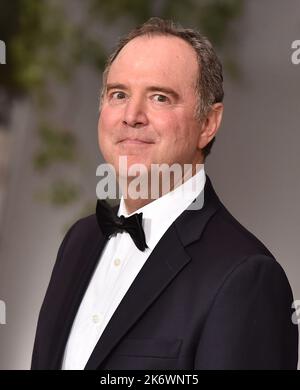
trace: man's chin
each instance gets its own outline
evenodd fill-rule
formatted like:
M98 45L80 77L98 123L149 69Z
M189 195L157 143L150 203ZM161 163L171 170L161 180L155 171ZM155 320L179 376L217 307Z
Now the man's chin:
M118 173L122 176L136 176L147 173L151 165L148 161L147 163L143 157L144 156L121 155L123 156L119 156L118 160L114 164Z

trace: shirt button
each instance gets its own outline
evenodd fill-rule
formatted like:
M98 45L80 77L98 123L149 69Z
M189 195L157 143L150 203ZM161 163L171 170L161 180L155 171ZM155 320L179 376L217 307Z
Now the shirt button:
M92 320L95 324L99 323L100 319L99 315L96 314L92 316Z
M114 261L114 265L117 266L119 266L121 262L122 261L118 258L117 257Z

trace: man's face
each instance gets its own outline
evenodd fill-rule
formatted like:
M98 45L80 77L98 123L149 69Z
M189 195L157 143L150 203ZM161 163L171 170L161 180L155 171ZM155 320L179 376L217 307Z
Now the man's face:
M149 37L144 36L133 39L122 49L112 64L107 77L107 86L102 105L98 126L99 146L105 160L114 166L118 173L119 156L127 156L128 169L134 163L142 163L150 170L151 164L196 163L202 162L200 149L197 145L201 129L199 123L194 116L197 100L195 91L198 72L198 66L196 54L190 45L178 37L159 36Z

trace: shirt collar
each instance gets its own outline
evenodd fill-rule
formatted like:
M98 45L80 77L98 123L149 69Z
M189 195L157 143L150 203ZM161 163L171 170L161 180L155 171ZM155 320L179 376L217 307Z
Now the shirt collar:
M123 195L121 198L118 212L118 216L123 215L126 217L136 213L143 213L143 226L145 233L146 241L149 248L153 249L161 237L168 228L177 218L193 201L200 193L203 189L205 184L205 173L204 166L202 163L198 172L173 190L156 199L132 213L130 214L127 212Z

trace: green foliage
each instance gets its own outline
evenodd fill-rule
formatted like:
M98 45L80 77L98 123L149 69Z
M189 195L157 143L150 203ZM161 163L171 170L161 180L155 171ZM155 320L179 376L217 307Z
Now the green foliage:
M146 0L142 1L138 0L111 0L107 1L95 0L90 0L89 5L90 16L107 20L109 23L114 22L120 18L129 17L136 23L141 23L151 16L155 16L152 13L152 8L153 0Z
M207 1L203 3L198 12L197 19L199 24L204 32L214 44L220 47L226 42L228 32L231 21L237 17L241 13L242 9L242 2L239 0L233 0L221 1L215 0L213 1Z
M45 201L55 206L59 206L60 207L65 206L79 199L80 191L79 186L68 180L59 178L60 179L55 179L47 190L40 190L37 194L37 198L42 201Z
M101 18L115 23L117 21L126 16L130 20L132 25L143 22L152 16L157 16L174 20L186 26L197 28L204 34L208 36L213 43L218 46L224 45L231 22L242 13L243 5L243 0L163 0L159 1L147 0L142 1L136 0L112 0L108 1L98 0L90 0L90 14L94 19Z
M42 123L38 129L38 133L40 142L40 147L34 156L33 160L35 168L39 171L44 172L52 166L56 166L57 169L61 164L71 164L76 162L76 139L70 131L56 127L51 126L46 123ZM78 200L80 196L80 187L71 180L65 179L58 177L51 182L48 188L38 192L38 199L59 207L68 205ZM60 171L58 168L57 173L60 177Z
M52 185L50 192L50 200L53 204L62 206L74 201L78 199L79 195L79 189L74 183L65 181L66 180L56 180Z
M7 66L3 67L3 72L1 71L0 85L6 87L8 94L20 94L29 93L44 86L47 79L52 75L56 78L66 79L69 74L65 69L71 64L70 60L72 56L64 56L66 47L70 46L74 33L74 29L64 16L61 7L49 1L41 0L14 0L1 5L1 35L6 43L7 49Z
M42 170L57 162L74 162L76 157L76 140L73 134L69 131L62 129L52 127L51 128L49 124L43 123L38 130L39 138L41 142L41 146L39 150L34 157L34 164L37 169Z
M101 37L91 33L101 23L103 27L127 19L132 26L143 22L152 16L158 16L174 19L184 24L199 28L204 33L217 45L224 45L226 40L231 21L241 13L243 0L163 0L159 2L151 0L111 0L107 1L99 0L87 0L80 4L87 16L80 22L73 22L63 7L63 2L46 0L14 0L0 2L0 37L7 45L7 66L1 67L0 84L10 95L27 94L45 88L46 83L51 77L60 81L69 80L75 67L78 63L85 62L98 68L103 68L106 55Z

